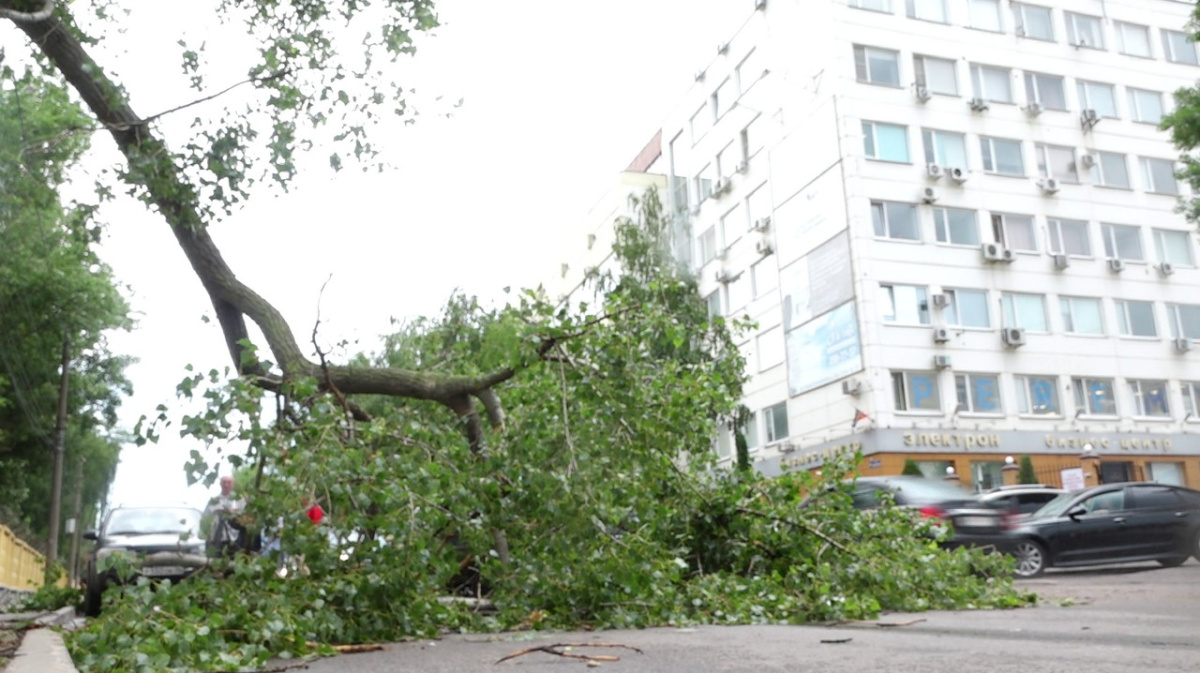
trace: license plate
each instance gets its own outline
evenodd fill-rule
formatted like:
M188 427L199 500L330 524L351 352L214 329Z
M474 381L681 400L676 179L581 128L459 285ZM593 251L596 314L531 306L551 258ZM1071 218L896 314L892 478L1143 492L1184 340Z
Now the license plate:
M956 525L963 527L993 527L997 524L993 519L983 516L965 516L959 518L955 521Z
M150 566L141 568L141 574L150 577L173 576L183 575L187 572L187 568L180 566Z

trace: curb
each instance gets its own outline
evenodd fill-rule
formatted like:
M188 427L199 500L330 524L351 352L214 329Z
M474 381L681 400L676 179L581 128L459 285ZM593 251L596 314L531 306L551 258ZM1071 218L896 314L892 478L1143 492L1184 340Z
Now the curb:
M20 647L5 669L5 673L78 673L59 633L47 628L28 630L24 635Z

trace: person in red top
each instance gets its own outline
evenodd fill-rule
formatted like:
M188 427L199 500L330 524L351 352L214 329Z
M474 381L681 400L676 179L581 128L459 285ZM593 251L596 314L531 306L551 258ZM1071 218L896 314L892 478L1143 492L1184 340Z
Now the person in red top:
M320 524L326 514L317 502L309 500L309 505L306 510L306 513L310 520L315 524Z

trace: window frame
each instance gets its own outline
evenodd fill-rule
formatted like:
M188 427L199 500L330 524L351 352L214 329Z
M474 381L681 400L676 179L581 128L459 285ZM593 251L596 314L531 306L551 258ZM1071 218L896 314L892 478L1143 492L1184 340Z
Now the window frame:
M1197 45L1188 39L1188 34L1181 31L1159 28L1162 45L1164 60L1171 63L1189 65L1200 65L1200 53L1197 49ZM1176 59L1178 48L1187 48L1191 59ZM1179 46L1172 38L1181 37L1183 41L1183 47Z
M1162 92L1134 87L1126 87L1131 120L1138 123L1149 124L1153 125L1157 127L1161 122L1166 113ZM1139 94L1148 94L1152 95L1157 103L1157 119L1146 119Z
M1158 340L1159 336L1157 320L1157 314L1154 301L1124 299L1113 299L1114 309L1117 320L1117 335L1123 338ZM1149 334L1140 334L1136 333L1133 315L1130 310L1135 307L1149 308L1150 314L1150 325L1153 333Z
M1027 332L1039 334L1047 334L1051 332L1051 326L1047 306L1046 294L1023 292L1001 292L1001 302L1003 323L1005 327L1022 329ZM1019 305L1015 303L1018 298L1036 298L1040 306L1040 314L1041 324L1032 326L1026 323L1034 318L1022 313Z
M1168 382L1162 379L1126 379L1126 389L1129 393L1133 403L1134 418L1142 419L1168 420L1172 418L1169 399L1170 393ZM1146 405L1147 397L1151 392L1144 389L1148 386L1159 388L1160 394L1161 413L1150 413Z
M1076 79L1077 95L1081 110L1090 109L1094 110L1099 117L1109 119L1118 119L1117 97L1115 85L1108 83L1091 80ZM1102 89L1107 91L1111 105L1111 113L1103 112L1094 104L1092 90Z
M912 157L907 126L897 124L865 120L861 121L864 139L864 154L868 160L901 164L912 164ZM897 130L901 132L904 142L903 151L904 155L903 159L888 158L880 155L879 150L881 146L878 134L878 127ZM872 152L867 152L870 147Z
M1142 263L1146 262L1144 243L1141 238L1141 227L1136 225L1102 222L1101 227L1102 239L1104 243L1105 256L1109 259L1120 259L1125 262ZM1115 235L1122 230L1136 230L1139 257L1125 256L1125 252L1119 244L1119 239Z
M1017 414L1024 417L1063 417L1062 401L1058 385L1058 375L1014 374L1014 385L1017 392ZM1048 384L1048 389L1051 394L1050 402L1053 406L1044 412L1038 412L1034 403L1037 399L1033 385Z
M1120 407L1116 398L1116 387L1114 378L1080 376L1071 378L1074 403L1077 410L1081 410L1081 415L1092 417L1114 418L1119 417ZM1096 411L1091 403L1093 396L1085 396L1085 391L1094 395L1096 389L1095 384L1101 384L1107 386L1107 397L1112 408L1110 413L1104 410Z
M957 62L952 59L930 56L923 54L913 54L914 79L917 85L925 87L931 94L957 97L961 96L961 88L959 84ZM930 85L930 79L926 63L931 61L949 65L953 79L953 91L945 91Z
M993 136L979 135L983 169L985 173L998 176L1023 178L1028 177L1027 169L1024 162L1023 145L1023 140ZM1000 165L997 159L996 146L998 144L1015 144L1017 151L1016 155L1020 160L1020 171L1013 173L999 171Z
M969 164L966 133L930 128L921 128L921 136L923 153L927 164L936 164L945 168L958 167L965 170L969 169ZM961 164L949 162L945 154L947 140L958 140L961 144L961 150L962 160Z
M941 400L939 374L935 371L913 370L899 370L891 372L891 382L893 401L893 409L896 413L918 415L940 415L944 413ZM913 392L912 385L913 377L920 377L931 384L932 400L932 406L928 407L923 406L914 408Z
M994 240L1008 249L1016 252L1039 253L1036 218L1032 215L1016 213L998 212L992 211L991 220ZM1028 238L1032 246L1031 248L1016 247L1013 241L1016 237L1010 233L1010 224L1015 225L1028 223Z
M902 241L914 243L923 243L920 220L915 205L903 202L873 199L869 202L871 213L873 234L876 239L894 241ZM894 236L891 224L890 207L904 208L911 215L912 221L911 225L916 238L909 238L901 236ZM884 234L879 234L876 220L876 212L880 213L880 221L884 228Z
M1169 333L1173 339L1187 339L1191 341L1200 341L1200 305L1194 304L1166 303L1167 308ZM1184 321L1181 309L1197 313L1193 320ZM1188 323L1195 323L1198 329L1194 335L1188 335L1185 330Z
M1197 268L1194 246L1192 244L1192 232L1172 229L1152 228L1152 234L1157 260L1161 263L1169 263L1173 266L1184 268ZM1169 259L1166 236L1182 237L1183 249L1186 253L1187 260L1182 262Z
M1036 163L1041 177L1054 179L1068 184L1080 184L1080 179L1077 156L1075 147L1042 143L1035 143L1034 146ZM1054 172L1054 164L1051 160L1052 153L1061 153L1068 152L1071 158L1068 164L1072 171L1070 175L1060 176Z
M790 436L790 427L788 416L788 403L786 399L778 403L764 408L760 411L764 419L764 425L766 430L763 447L786 441ZM778 421L781 417L783 436L778 436L780 429Z
M992 373L956 372L954 376L955 394L960 414L967 414L985 416L1004 416L1004 408L999 374ZM992 391L995 402L994 407L989 409L978 409L978 395L981 391L979 384L988 380L992 381Z
M900 63L900 52L896 50L859 44L854 44L853 47L856 77L858 83L876 86L883 86L893 88L901 88L902 77ZM895 67L896 77L896 82L878 81L873 79L871 69L871 54L876 52L883 54L890 54ZM862 53L862 63L863 67L862 74L866 75L866 80L859 77L859 53Z
M1048 42L1057 42L1057 36L1053 11L1051 7L1015 1L1010 3L1014 21L1014 34L1018 37ZM1025 10L1044 11L1046 15L1046 19L1050 32L1048 37L1032 35L1025 27L1029 22Z
M1191 422L1200 422L1200 381L1185 381L1180 382L1183 404L1183 410L1185 414L1184 420Z
M1132 183L1129 170L1128 155L1121 153L1096 150L1094 154L1095 162L1090 170L1090 175L1093 185L1111 189L1132 190ZM1116 184L1108 180L1109 174L1105 167L1105 157L1111 158L1115 157L1120 159L1125 184Z
M932 209L935 231L935 241L940 244L953 246L978 247L981 243L981 237L979 232L978 211L972 209L936 206ZM950 217L951 211L970 214L971 222L971 230L973 234L973 240L966 242L955 241L954 230Z
M1064 22L1066 29L1066 36L1069 44L1074 47L1106 51L1106 44L1104 29L1104 18L1092 15L1076 12L1064 11ZM1090 31L1092 36L1098 36L1099 45L1092 45L1080 40L1078 25L1080 19L1094 23L1095 31Z
M892 6L892 0L875 0L884 6L880 8L863 6L863 3L873 1L871 0L849 0L848 5L852 8L875 12L891 14L895 12Z
M1113 21L1114 31L1117 37L1117 51L1121 54L1137 58L1154 59L1153 43L1149 26L1145 25L1122 21ZM1138 29L1145 37L1146 54L1129 51L1125 28Z
M1174 160L1154 157L1139 156L1138 160L1144 191L1151 194L1171 196L1180 196L1179 181L1175 176L1176 172L1176 165ZM1154 167L1162 168L1163 163L1170 167L1171 177L1170 183L1172 187L1171 191L1162 191L1155 177Z
M988 289L964 288L943 288L943 292L947 297L947 305L943 310L943 315L947 326L958 329L973 330L992 330L990 295ZM963 320L962 297L964 293L977 301L981 300L985 325L966 325ZM978 309L978 305L972 308Z
M900 326L929 326L931 322L931 316L928 286L903 283L880 282L879 286L880 292L880 303L884 305L885 310L890 306L891 311L890 315L886 312L881 313L881 321L886 324ZM915 310L905 311L903 317L908 318L910 313L915 315L917 321L901 320L898 309L896 291L896 287L903 288L911 288L914 292Z
M977 63L971 63L969 70L973 96L993 103L1012 104L1016 102L1012 84L1012 69L1008 68ZM986 80L983 76L984 71L989 71L1003 75L1005 79L1006 98L997 98L992 95L993 92L987 90Z
M1041 104L1046 110L1061 111L1066 111L1068 108L1066 90L1066 78L1059 75L1053 75L1039 72L1025 71L1023 78L1028 102ZM1062 104L1050 105L1044 99L1046 94L1045 88L1052 85L1056 87Z
M1089 223L1085 220L1077 220L1069 218L1047 217L1048 249L1049 254L1064 254L1070 257L1090 259L1094 257L1091 244ZM1083 233L1083 239L1086 248L1086 252L1078 252L1067 250L1068 246L1064 243L1068 240L1075 240L1063 236L1063 224L1072 226L1081 225Z
M905 0L906 17L910 19L945 25L949 24L950 15L947 6L946 0ZM918 3L923 3L929 4L936 3L940 8L941 19L929 18L922 16L918 16Z
M1073 295L1060 295L1058 298L1064 333L1072 336L1101 337L1107 336L1105 321L1104 303L1101 298ZM1077 330L1078 325L1076 305L1081 305L1086 302L1093 305L1098 316L1099 332Z
M967 20L966 27L973 29L996 33L1005 33L1005 26L1003 12L999 0L968 0L967 5ZM980 8L985 5L990 9L994 8L994 15L988 16L995 19L995 28L983 26L975 23L977 17L976 8Z

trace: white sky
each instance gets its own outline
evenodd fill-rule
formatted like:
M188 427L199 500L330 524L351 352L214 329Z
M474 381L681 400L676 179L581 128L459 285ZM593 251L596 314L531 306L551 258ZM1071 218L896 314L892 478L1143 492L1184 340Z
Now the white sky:
M716 43L731 36L753 9L752 0L530 0L516 4L487 0L442 0L438 6L443 25L404 68L424 96L466 101L449 120L422 114L415 126L397 126L389 134L389 160L400 169L382 177L346 171L335 179L325 169L303 176L290 196L261 198L211 231L236 274L283 311L304 346L313 328L321 285L331 278L321 303L321 341L326 345L349 339L372 351L375 337L389 329L389 319L435 313L455 287L494 300L503 286L530 287L558 266L563 232L574 232L584 215L655 132L665 115L691 83L691 74L714 58ZM136 389L121 413L126 427L161 404L175 405L174 389L189 362L201 372L231 364L217 326L200 321L212 307L163 222L128 201L106 208L109 236L102 252L121 281L131 285L138 330L111 338L112 350L142 359L127 371ZM212 23L202 4L136 0L124 35L102 43L100 60L129 90L135 110L146 116L198 97L185 88L176 43L182 29ZM124 449L111 502L205 502L209 493L199 487L188 488L181 468L190 450L204 447L168 428L159 444ZM231 38L205 35L242 74ZM110 138L96 135L97 165L116 161ZM13 35L0 30L0 41L13 56ZM178 115L182 125L207 109L197 108ZM326 165L327 152L318 152L314 165ZM238 79L211 81L213 90ZM184 136L171 134L166 140L178 146Z

